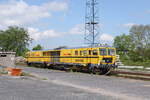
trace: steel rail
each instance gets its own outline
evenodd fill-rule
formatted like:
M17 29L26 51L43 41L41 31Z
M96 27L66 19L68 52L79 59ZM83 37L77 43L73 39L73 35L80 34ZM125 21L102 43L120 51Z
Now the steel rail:
M124 70L126 71L120 70L115 70L110 72L113 72L111 73L122 74L135 75L146 76L150 76L150 73L147 72L143 73L145 72L140 72L130 71Z

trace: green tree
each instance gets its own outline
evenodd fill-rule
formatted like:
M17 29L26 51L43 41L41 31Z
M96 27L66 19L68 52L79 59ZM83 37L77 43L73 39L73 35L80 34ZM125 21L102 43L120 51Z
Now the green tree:
M120 51L124 51L127 50L128 51L132 49L132 44L130 35L128 35L122 34L124 35L117 36L115 37L114 42L114 47L116 47L116 49Z
M29 37L28 31L23 28L22 28L15 26L11 26L9 27L8 28L8 29L4 31L0 31L0 47L1 47L3 51L12 51L16 52L17 57L18 56L20 56L24 55L25 51L26 51L28 46L32 39Z
M138 58L140 57L142 60L149 59L150 57L148 56L150 51L150 25L138 25L131 27L130 32L131 40L134 46L134 52L136 52L139 57Z
M33 47L32 51L33 50L43 50L43 48L39 43L37 46Z
M150 25L134 25L136 26L132 26L129 31L129 35L125 35L125 34L115 37L114 41L114 45L117 49L118 50L125 51L123 50L128 50L128 54L127 52L126 55L121 53L118 54L120 54L120 58L125 64L138 65L149 66L150 64Z

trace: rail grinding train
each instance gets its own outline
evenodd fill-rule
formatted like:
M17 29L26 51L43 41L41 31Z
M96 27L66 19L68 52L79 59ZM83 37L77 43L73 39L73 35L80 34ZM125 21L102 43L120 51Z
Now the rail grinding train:
M100 46L96 47L85 47L71 48L67 48L55 50L47 50L31 51L26 53L26 60L28 65L34 64L43 65L44 65L50 68L52 67L56 67L60 68L76 70L80 71L82 70L86 70L93 73L107 74L111 69L115 69L117 67L116 62L116 49L113 47L103 46Z

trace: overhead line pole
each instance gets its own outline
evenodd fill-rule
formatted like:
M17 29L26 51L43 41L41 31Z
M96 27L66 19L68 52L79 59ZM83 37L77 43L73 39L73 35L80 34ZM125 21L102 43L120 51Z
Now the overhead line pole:
M85 44L87 44L94 45L99 43L98 39L97 38L99 34L99 16L98 12L99 14L98 10L99 12L98 5L98 0L86 0L86 9L85 24L85 35L84 40L85 38Z

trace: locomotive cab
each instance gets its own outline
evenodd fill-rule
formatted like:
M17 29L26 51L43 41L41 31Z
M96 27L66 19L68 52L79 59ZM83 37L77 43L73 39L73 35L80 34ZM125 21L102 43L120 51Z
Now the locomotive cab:
M100 48L100 56L101 60L100 63L103 64L114 64L115 63L116 55L116 50L113 48Z
M99 68L102 72L104 74L108 73L112 68L116 68L118 66L115 64L116 58L116 49L114 48L104 47L106 48L99 48L99 53L100 51L99 55L100 53L100 58L99 63L100 61L99 67L98 65Z

